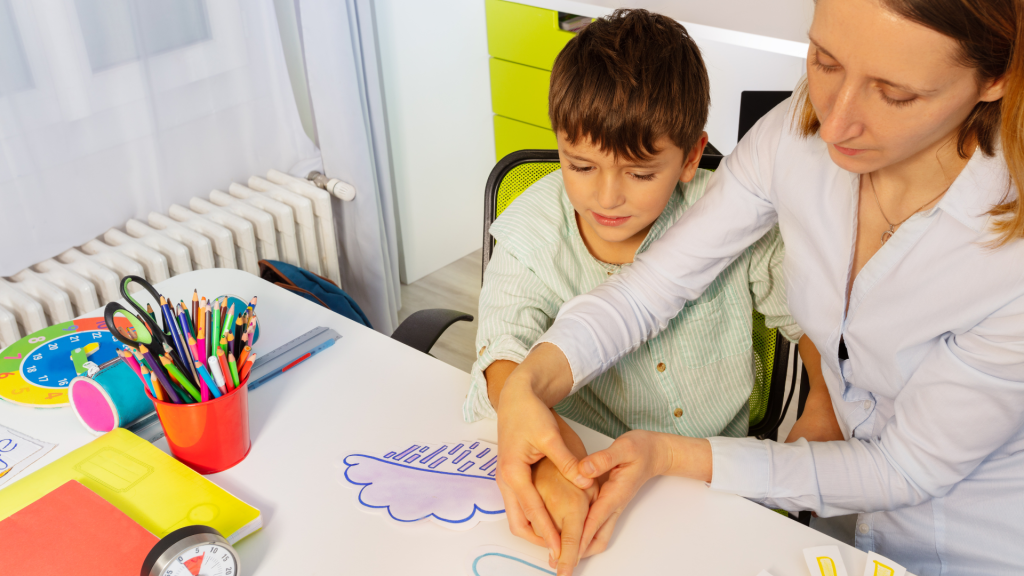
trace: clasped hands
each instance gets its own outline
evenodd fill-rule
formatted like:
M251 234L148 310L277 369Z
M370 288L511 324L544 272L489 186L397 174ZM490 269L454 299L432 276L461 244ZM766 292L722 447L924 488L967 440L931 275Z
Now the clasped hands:
M621 436L607 449L587 456L581 442L571 450L563 438L563 430L568 428L526 382L510 378L505 384L498 409L498 434L499 446L497 482L502 494L511 531L515 535L549 549L549 562L559 576L569 576L580 559L606 550L617 520L628 503L647 480L671 468L671 451L660 445L659 434L643 431L631 431Z

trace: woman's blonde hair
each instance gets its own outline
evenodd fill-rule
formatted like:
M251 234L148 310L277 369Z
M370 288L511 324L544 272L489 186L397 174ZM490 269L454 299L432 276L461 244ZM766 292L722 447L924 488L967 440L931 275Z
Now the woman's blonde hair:
M883 6L902 17L936 31L957 41L960 49L957 58L959 64L976 70L980 82L1006 77L1005 93L1002 99L994 102L979 102L962 125L957 136L958 152L962 158L967 158L974 143L984 155L993 156L998 138L1007 165L1011 184L1001 201L990 210L997 247L1024 236L1024 118L1024 7L1021 0L881 0ZM805 136L816 135L821 125L811 104L805 80L796 92L796 100L803 103L795 108L794 119L797 130Z

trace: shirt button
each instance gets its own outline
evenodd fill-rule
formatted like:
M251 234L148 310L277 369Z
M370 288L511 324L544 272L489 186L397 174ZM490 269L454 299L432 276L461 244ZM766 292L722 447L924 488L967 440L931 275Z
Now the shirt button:
M863 405L865 410L867 411L871 410L872 406L872 402L870 401L865 401Z
M866 523L861 523L857 528L858 532L863 535L865 535L869 532L870 528L869 527Z
M683 412L684 411L680 408L676 408L674 412L674 416L678 418L682 416Z
M658 372L663 372L667 369L665 363L662 362L657 364L656 368Z
M609 276L613 275L613 272L612 271L608 271L607 274Z

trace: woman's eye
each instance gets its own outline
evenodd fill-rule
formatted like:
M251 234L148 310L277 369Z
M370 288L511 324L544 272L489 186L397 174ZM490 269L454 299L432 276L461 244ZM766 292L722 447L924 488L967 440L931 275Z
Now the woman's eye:
M837 64L824 63L820 60L819 53L815 52L811 59L812 65L824 72L829 73L837 71L841 67Z
M650 181L655 178L656 174L652 173L653 174L632 174L633 177L639 180L644 181Z
M912 104L917 99L916 95L909 98L901 99L892 98L887 95L883 92L880 93L883 99L888 105L893 106L898 108L908 106Z

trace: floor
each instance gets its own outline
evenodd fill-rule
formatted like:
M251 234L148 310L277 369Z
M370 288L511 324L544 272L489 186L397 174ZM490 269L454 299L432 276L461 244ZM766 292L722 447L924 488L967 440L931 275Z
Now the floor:
M433 308L446 308L473 314L474 322L459 322L451 326L435 344L431 352L435 357L468 373L475 359L474 349L477 326L477 311L481 282L481 272L482 250L478 250L411 284L401 286L402 307L398 312L400 322L418 310Z
M400 322L416 311L431 308L447 308L469 313L475 317L473 323L460 322L453 325L443 334L430 352L435 357L468 373L475 359L474 347L477 324L476 320L481 280L481 265L482 251L479 250L411 284L401 286L403 308L398 312ZM830 518L812 518L811 527L853 546L856 515ZM795 419L795 409L791 409L786 420L780 428L780 437L785 438Z

